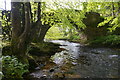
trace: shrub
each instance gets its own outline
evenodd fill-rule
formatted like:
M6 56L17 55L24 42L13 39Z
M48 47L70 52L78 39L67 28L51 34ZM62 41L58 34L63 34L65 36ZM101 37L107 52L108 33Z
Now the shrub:
M120 35L107 35L109 36L98 37L95 39L91 41L90 40L90 44L99 44L97 43L104 45L115 46L120 45Z
M28 72L27 66L29 66L27 64L23 64L17 60L18 59L14 56L2 56L2 59L3 71L4 78L10 78L8 79L13 78L11 79L18 78L22 78L22 75L26 72Z

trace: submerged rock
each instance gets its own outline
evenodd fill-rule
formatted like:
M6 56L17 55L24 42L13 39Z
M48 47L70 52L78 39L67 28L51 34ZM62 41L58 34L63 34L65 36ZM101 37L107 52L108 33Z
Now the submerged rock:
M53 69L56 65L57 66L54 62L47 62L45 66L43 67L42 68L42 69L49 70Z

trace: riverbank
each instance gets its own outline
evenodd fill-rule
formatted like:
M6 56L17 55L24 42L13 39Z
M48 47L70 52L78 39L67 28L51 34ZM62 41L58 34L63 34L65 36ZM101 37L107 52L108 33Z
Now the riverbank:
M44 61L47 61L46 64L41 67L41 65L37 67L36 66L36 71L30 73L29 76L39 79L44 78L105 78L103 77L110 78L117 78L119 77L118 73L119 65L118 67L119 58L118 60L119 56L120 50L115 50L108 48L98 48L85 46L78 43L68 42L70 41L58 40L53 40L49 42L58 43L61 45L58 47L63 48L66 50L59 52L57 52L53 55L47 60Z

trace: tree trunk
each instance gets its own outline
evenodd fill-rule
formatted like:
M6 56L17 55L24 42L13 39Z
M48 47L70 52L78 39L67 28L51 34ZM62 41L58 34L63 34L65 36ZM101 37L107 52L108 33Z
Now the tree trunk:
M19 40L18 48L23 50L18 51L20 52L20 53L24 55L26 51L27 46L29 42L30 26L31 26L30 23L30 14L29 3L25 3L25 27L24 32L20 35Z
M20 61L23 61L21 62L26 63L27 58L26 57L26 53L25 55L27 48L27 46L29 42L30 27L30 15L29 2L25 3L25 7L24 5L25 9L24 11L25 15L25 25L23 25L24 27L24 29L22 29L24 31L21 31L21 27L22 27L21 24L21 20L22 20L20 16L21 3L17 2L19 3L15 2L15 4L13 1L12 6L12 27L13 25L12 34L12 44L11 42L12 47L12 51L13 55L16 55Z
M112 2L112 16L115 17L115 11L114 13L115 7L114 6L114 2Z
M21 3L18 2L14 3L16 2L12 2L11 6L12 5L11 13L12 11L11 15L12 19L12 27L13 25L12 34L12 44L11 42L12 47L12 51L13 55L19 54L18 53L19 48L18 47L19 39L18 39L21 33L21 24L20 11Z
M41 2L38 2L38 6L37 15L37 21L35 23L34 22L32 26L33 28L31 31L32 35L31 33L32 39L32 41L35 42L43 42L44 40L44 38L47 32L51 26L47 25L42 25L41 16Z
M23 4L22 2L22 4L18 2L19 3L15 2L17 3L12 2L12 27L13 25L12 34L12 51L14 55L18 56L19 59L21 59L25 58L26 55L25 55L27 48L27 46L30 42L33 37L36 41L37 42L41 42L43 41L46 34L46 33L51 26L47 25L42 25L41 18L41 12L40 7L41 9L41 4L39 1L38 6L38 11L37 15L38 13L37 18L38 20L37 21L33 23L31 20L32 17L30 3L28 2ZM32 25L32 30L31 28ZM31 35L31 39L30 37ZM20 10L21 9L23 10Z
M43 25L41 28L41 30L39 34L38 35L38 42L43 42L44 40L44 38L47 32L51 26L47 25Z
M120 12L120 2L118 2L118 7L119 5L118 10L118 15Z

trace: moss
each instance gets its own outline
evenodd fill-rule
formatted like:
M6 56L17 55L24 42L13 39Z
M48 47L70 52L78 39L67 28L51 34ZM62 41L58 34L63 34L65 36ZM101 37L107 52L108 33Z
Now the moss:
M32 54L33 55L42 56L46 56L46 55L50 56L55 54L55 52L57 52L59 48L60 45L58 44L56 44L45 42L41 43L32 43L31 45L31 49L28 53Z

